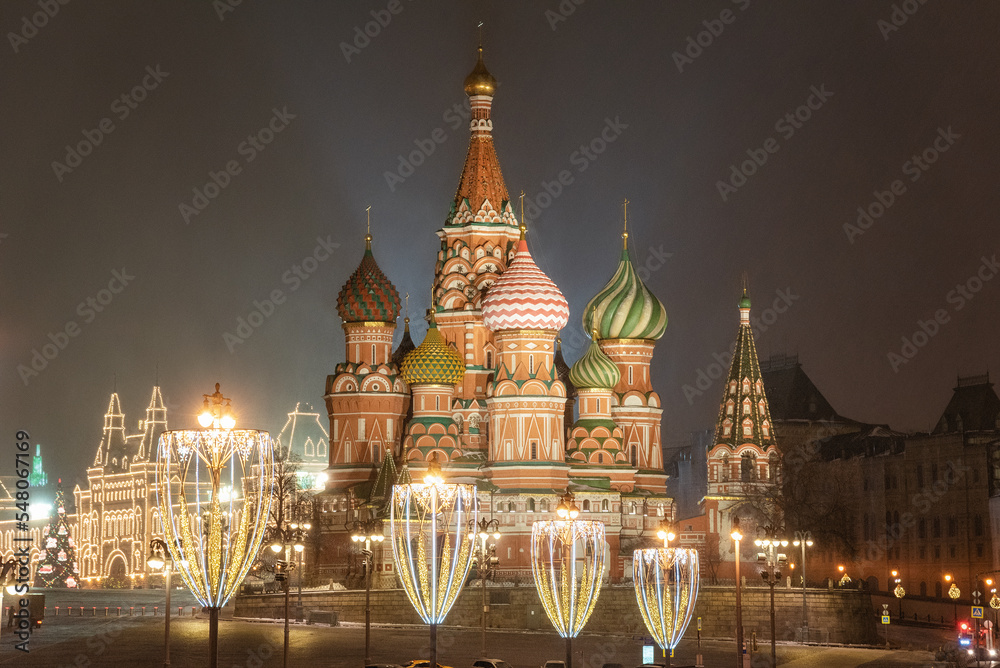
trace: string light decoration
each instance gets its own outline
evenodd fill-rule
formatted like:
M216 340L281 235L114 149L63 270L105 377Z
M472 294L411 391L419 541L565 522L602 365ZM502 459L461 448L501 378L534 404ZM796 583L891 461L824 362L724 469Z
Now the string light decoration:
M605 544L605 526L603 522L576 519L579 512L571 494L567 493L557 509L557 519L534 522L532 526L531 553L532 574L543 608L559 635L567 640L566 668L572 667L572 639L580 633L595 608L599 595L606 557Z
M236 421L217 383L215 395L206 395L206 410L198 419L207 428L200 430L171 430L160 434L156 464L156 491L165 540L171 556L185 583L195 597L210 613L210 666L217 666L217 642L218 612L236 591L255 560L263 540L272 498L273 449L271 437L266 431L233 429Z
M669 661L672 651L680 642L693 616L699 588L699 563L697 549L665 548L635 549L633 556L633 581L637 602L645 624L655 642L663 649Z
M467 534L469 523L476 523L478 516L478 503L475 484L445 483L437 462L432 462L423 483L394 485L390 514L391 544L396 573L410 601L423 621L431 627L430 666L436 665L436 625L444 621L468 576L472 562L473 545Z

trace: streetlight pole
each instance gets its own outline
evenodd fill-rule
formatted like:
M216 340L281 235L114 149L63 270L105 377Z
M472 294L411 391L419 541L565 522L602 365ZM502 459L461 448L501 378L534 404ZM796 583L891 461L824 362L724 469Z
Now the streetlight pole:
M500 539L499 522L496 518L487 520L484 516L477 523L470 521L469 538L474 544L476 551L477 568L481 584L482 601L481 658L487 658L487 645L486 641L488 606L486 596L486 579L500 560L495 556L496 544L486 544L491 532L495 541Z
M771 656L771 667L776 666L776 639L774 589L781 577L780 568L786 561L786 555L776 551L780 547L786 547L788 543L787 539L779 538L777 534L779 530L775 527L769 525L764 527L758 528L758 532L764 536L755 540L755 545L767 551L758 553L758 562L765 566L762 576L770 591Z
M574 520L579 516L579 509L575 503L573 495L567 490L556 510L557 519L561 521ZM566 668L572 668L572 636L569 630L569 626L567 623L566 646L566 659L565 664ZM570 545L563 541L562 546L563 559L562 570L564 574L569 573L571 556L570 555Z
M795 532L794 546L801 546L801 552L802 556L801 563L802 591L802 615L803 621L802 642L808 642L809 638L806 589L806 548L813 546L812 534L809 530Z
M736 622L737 668L742 668L743 664L743 645L744 641L743 634L741 602L741 588L740 565L741 558L740 547L740 542L743 537L739 527L740 525L738 517L734 516L732 519L732 528L731 537L734 541L735 545L735 567L736 589Z
M301 553L304 548L302 540L309 525L300 525L293 523L286 528L275 526L270 529L271 536L270 549L276 554L285 552L283 560L278 560L275 565L275 580L283 583L284 593L284 630L283 663L284 668L288 667L288 656L290 631L289 610L290 586L290 572L295 568L295 563L291 557L291 550Z
M371 547L372 542L384 542L383 524L381 519L370 518L362 522L356 521L352 529L351 541L359 543L364 541L364 548L362 552L364 558L366 591L365 604L365 666L372 663L370 648L370 598L372 575L374 569L373 554Z
M659 525L657 533L657 537L664 541L664 549L670 551L669 542L676 537L672 531L669 523L664 519ZM674 585L674 569L670 568L665 574L668 580L669 585ZM667 668L670 668L672 648L669 652L665 650L665 664ZM700 632L699 637L700 640Z
M164 668L170 668L170 622L171 600L171 578L173 562L167 545L163 540L155 538L150 541L150 555L146 563L153 569L163 569L165 578L166 599L165 606L165 633Z

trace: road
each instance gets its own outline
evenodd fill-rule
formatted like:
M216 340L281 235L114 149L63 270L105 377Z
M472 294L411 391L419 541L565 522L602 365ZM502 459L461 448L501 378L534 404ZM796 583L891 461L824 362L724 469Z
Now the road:
M8 629L0 641L0 665L63 668L154 666L163 662L163 617L68 617L48 618L40 631L32 636L29 655L14 651ZM344 668L359 668L363 663L364 627L355 624L332 628L292 624L289 666ZM897 668L931 666L932 652L916 650L885 651L880 649L813 647L778 645L779 665L789 668L809 667L838 668ZM220 666L255 668L281 666L282 623L223 620L220 624ZM565 643L552 632L491 632L488 637L489 654L505 659L516 668L535 668L548 659L562 659ZM629 636L584 636L574 641L574 668L599 668L605 663L619 663L627 667L641 664L641 647ZM373 627L373 660L378 663L398 663L427 655L428 645L426 627ZM191 616L172 620L171 663L176 668L207 666L207 619ZM439 632L439 663L456 668L467 668L479 654L480 636L477 630L442 628ZM732 642L708 641L703 646L706 667L730 667L736 662ZM693 643L685 643L679 649L673 665L693 665L696 649ZM767 666L766 646L753 663L754 668Z

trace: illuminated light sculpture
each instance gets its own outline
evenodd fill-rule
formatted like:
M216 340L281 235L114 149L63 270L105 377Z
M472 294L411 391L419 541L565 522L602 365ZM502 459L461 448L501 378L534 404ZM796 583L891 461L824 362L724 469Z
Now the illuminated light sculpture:
M605 562L605 526L603 522L575 519L579 512L571 494L567 493L557 509L558 519L534 522L532 528L531 555L533 579L544 609L560 636L566 638L566 668L572 668L572 639L580 633L595 608L599 596Z
M423 483L394 485L390 518L392 552L397 575L409 599L424 622L430 626L430 666L437 666L436 628L447 616L468 576L472 562L473 545L467 534L469 522L476 523L478 516L478 503L475 484L444 483L437 462L432 462Z
M216 393L205 396L205 412L198 419L205 429L165 431L159 438L156 466L156 490L166 546L186 585L195 597L210 613L209 638L210 667L217 667L219 611L236 591L256 558L264 537L272 496L273 448L270 436L266 431L233 429L235 422L228 403L216 383Z
M672 650L679 644L693 615L699 588L699 563L697 550L678 548L635 549L633 556L633 581L638 605L646 626L654 640L664 650L669 667Z

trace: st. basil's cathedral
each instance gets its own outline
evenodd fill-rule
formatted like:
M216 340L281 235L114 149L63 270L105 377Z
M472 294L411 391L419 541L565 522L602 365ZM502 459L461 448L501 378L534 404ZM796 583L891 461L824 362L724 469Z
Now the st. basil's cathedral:
M535 263L528 248L525 223L515 215L494 146L491 112L497 82L484 65L481 46L476 65L463 84L471 107L470 144L458 188L443 227L436 232L442 243L435 262L426 338L416 347L410 337L408 317L399 347L392 347L402 304L398 292L376 262L369 232L361 262L338 294L337 308L345 334L346 357L327 378L325 397L330 423L328 486L321 497L326 519L317 570L335 573L345 566L351 553L350 528L354 521L384 515L392 483L423 478L423 471L436 462L449 482L475 482L484 514L499 520L503 536L497 547L501 574L529 574L531 522L550 518L564 493L571 492L584 517L606 523L609 578L630 575L632 549L654 543L660 524L676 521L673 501L668 495L661 443L662 402L653 388L650 366L655 346L667 327L666 309L636 274L625 233L618 266L608 283L582 310L582 323L593 342L572 368L563 361L558 334L570 319L569 304L555 283ZM717 467L734 466L722 451L728 447L744 466L748 441L766 481L772 474L766 405L748 325L749 345L733 362L752 355L732 392L728 432L711 453L717 479L730 478ZM717 493L706 501L717 532L722 525L717 521L738 499L733 490L712 489ZM377 570L391 576L392 560L388 551L376 556ZM705 543L702 526L697 539L686 542ZM737 347L745 347L743 325Z

